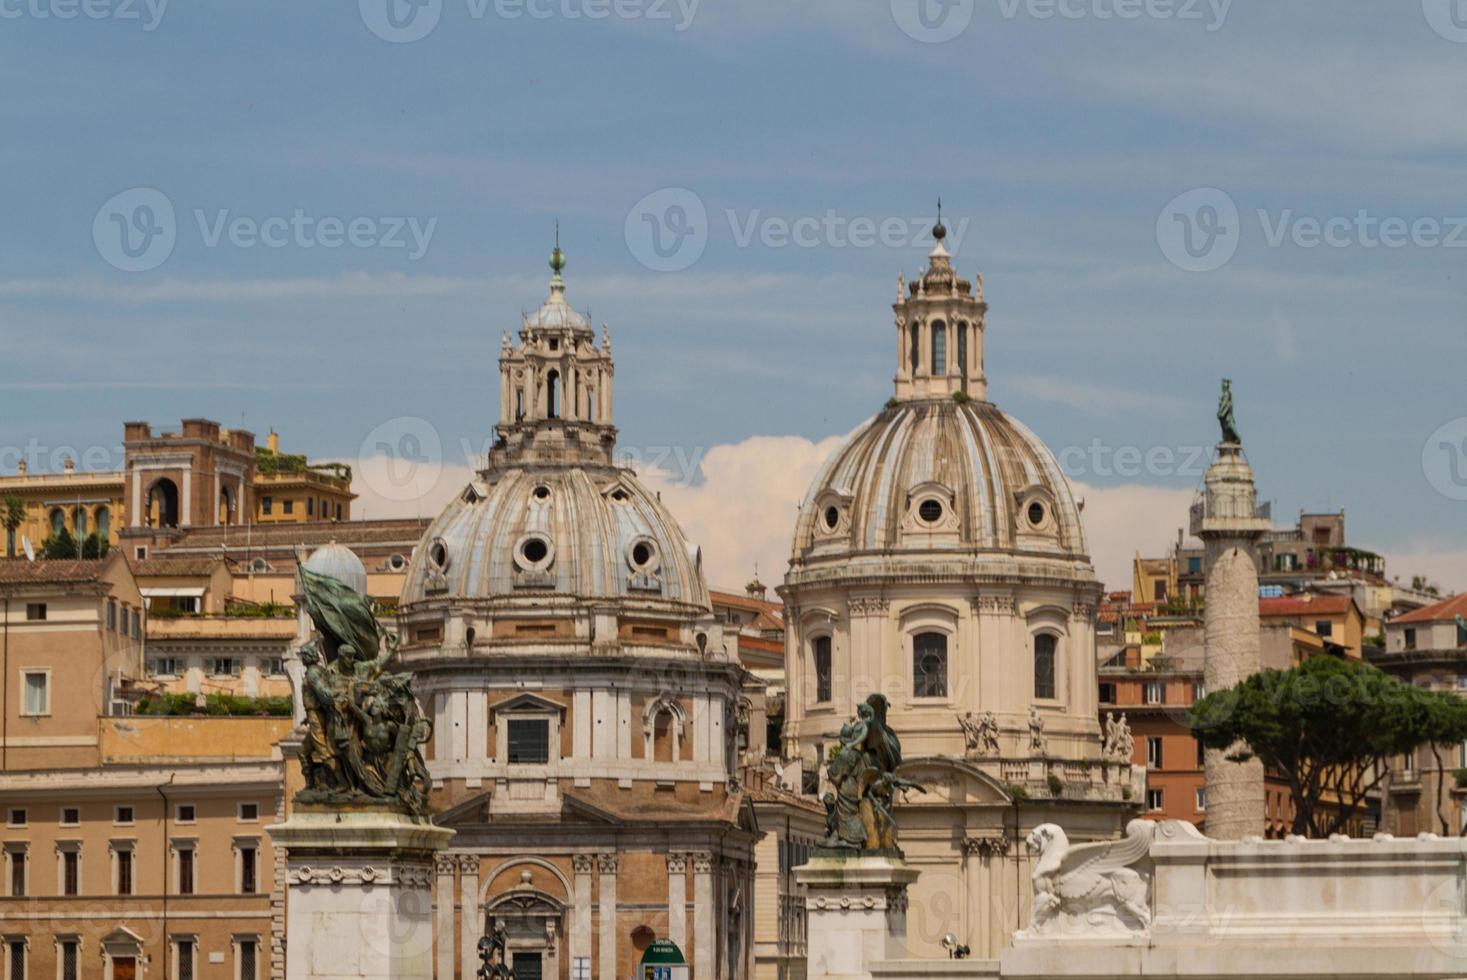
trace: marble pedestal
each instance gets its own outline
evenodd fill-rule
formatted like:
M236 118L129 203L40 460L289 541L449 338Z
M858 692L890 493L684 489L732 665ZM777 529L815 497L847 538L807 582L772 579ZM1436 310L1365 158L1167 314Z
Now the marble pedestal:
M431 892L435 854L445 848L455 831L433 826L429 821L386 810L297 809L285 823L267 827L276 848L286 848L286 980L431 980L433 973L433 932Z
M806 887L807 933L807 980L871 980L870 963L907 958L907 887L918 878L920 872L907 866L899 854L817 853L807 864L795 869L796 880Z

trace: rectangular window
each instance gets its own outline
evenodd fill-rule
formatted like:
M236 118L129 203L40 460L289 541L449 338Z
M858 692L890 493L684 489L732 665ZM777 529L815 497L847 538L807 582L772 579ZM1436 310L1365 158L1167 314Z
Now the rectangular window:
M542 719L510 719L508 723L507 735L508 747L508 764L547 764L549 759L549 721Z
M342 520L343 516L343 506L338 502L335 506L335 519L338 521Z
M1116 704L1116 685L1113 683L1106 682L1099 685L1099 694L1100 702L1104 704Z
M821 702L830 702L833 697L833 681L832 640L828 635L814 638L812 643L815 675L816 679L816 701Z
M271 496L262 496L262 514L267 515L272 514L273 501Z
M47 619L47 603L28 603L26 606L26 619L34 621L42 621Z
M914 698L946 698L947 692L948 636L940 633L924 633L913 637L913 660Z
M60 811L59 823L63 826L77 826L80 822L80 815L78 807L62 807Z
M115 600L109 600L107 604L106 619L107 629L112 632L117 632L117 618L118 608Z
M114 812L114 823L120 825L132 825L134 822L134 808L129 805L120 805L115 807Z
M1199 812L1205 812L1206 807L1205 802L1205 788L1198 788L1196 791L1196 810Z
M256 942L252 939L243 939L238 942L239 960L238 980L257 980L256 965Z
M1195 681L1192 686L1193 703L1204 699L1207 693L1205 683L1199 681Z
M194 961L195 945L192 939L178 939L176 943L176 972L177 980L194 980L195 973L194 968Z
M282 512L287 515L293 513L293 507L294 501L287 499L282 502Z
M75 896L79 894L79 852L72 846L61 853L61 894L65 896Z
M1198 768L1205 768L1206 749L1203 743L1199 739L1196 742L1196 764Z
M7 851L10 868L10 889L9 893L11 897L21 897L27 895L27 851L22 848L15 848Z
M67 939L60 942L61 956L60 980L78 980L79 941L74 939Z
M24 940L14 939L8 942L9 976L6 980L25 980L26 974L26 945Z
M1159 811L1163 809L1164 805L1164 797L1163 790L1159 789L1147 789L1147 809L1150 811Z
M254 894L257 889L257 849L251 845L245 845L240 848L240 891L244 894Z
M177 890L179 895L190 895L194 893L194 878L195 852L193 846L180 846L177 850Z
M1333 625L1331 621L1327 620L1316 621L1315 628L1316 634L1327 639L1332 635L1333 629Z
M1188 557L1188 568L1189 574L1200 574L1202 571L1202 558L1198 557Z
M205 659L205 670L210 676L231 677L238 677L241 672L241 663L238 658L228 657L211 657Z
M23 671L24 701L23 716L41 716L50 714L49 687L49 673L45 671Z
M1415 628L1406 628L1404 631L1404 645L1406 650L1415 650L1417 647L1417 632Z
M255 822L258 818L258 803L240 803L238 806L238 820L241 822Z
M142 615L141 610L134 610L131 616L131 635L133 639L140 639L141 635L141 623Z
M314 504L315 504L314 498L307 498L307 516L314 516L315 510Z
M1149 705L1160 705L1165 703L1165 688L1163 683L1159 682L1150 682L1146 684L1145 693L1145 703Z
M1057 696L1057 651L1058 639L1054 634L1045 633L1034 636L1034 695L1036 699L1054 700Z
M1163 740L1159 737L1147 737L1147 763L1149 768L1161 768L1163 756Z
M196 819L196 806L193 804L178 804L176 808L176 814L175 819L177 823L194 823Z
M115 851L116 874L116 894L120 896L129 896L133 894L133 854L131 848L122 848Z
M179 677L183 675L185 668L181 657L155 657L148 660L148 671L150 675L158 677Z
M12 808L8 810L7 819L7 823L9 827L25 827L28 823L28 811L24 808Z
M270 676L281 676L285 674L284 659L281 657L270 657L265 659L264 664L264 672Z

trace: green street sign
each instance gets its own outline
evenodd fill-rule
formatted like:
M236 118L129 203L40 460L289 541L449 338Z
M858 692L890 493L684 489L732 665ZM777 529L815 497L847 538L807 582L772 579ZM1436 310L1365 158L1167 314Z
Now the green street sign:
M639 969L639 980L691 980L691 971L682 952L673 941L665 939L658 939L648 946L641 959Z

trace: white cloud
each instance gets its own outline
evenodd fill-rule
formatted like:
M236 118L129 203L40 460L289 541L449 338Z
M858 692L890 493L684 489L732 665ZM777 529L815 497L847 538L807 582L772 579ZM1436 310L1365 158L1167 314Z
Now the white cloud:
M1107 591L1130 590L1132 582L1132 562L1138 550L1143 557L1162 557L1175 545L1177 530L1187 526L1194 491L1141 485L1097 487L1075 482L1073 489L1076 496L1085 499L1085 509L1082 515L1093 563Z
M1417 545L1412 544L1401 551L1385 552L1388 575L1393 579L1398 578L1404 583L1409 583L1414 576L1424 576L1429 582L1438 586L1444 595L1459 593L1467 589L1467 550L1441 550L1425 544Z

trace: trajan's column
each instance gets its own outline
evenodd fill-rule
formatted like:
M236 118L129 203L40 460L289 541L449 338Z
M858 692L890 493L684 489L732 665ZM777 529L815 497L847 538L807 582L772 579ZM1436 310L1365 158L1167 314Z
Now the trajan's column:
M1261 669L1257 540L1272 527L1269 518L1258 516L1253 470L1244 458L1236 423L1230 381L1224 380L1218 418L1223 432L1216 459L1206 474L1203 493L1191 510L1191 531L1205 544L1205 682L1208 693L1227 689ZM1205 762L1206 833L1214 839L1235 839L1263 833L1265 817L1264 771L1259 761L1229 762L1230 751L1208 750Z

